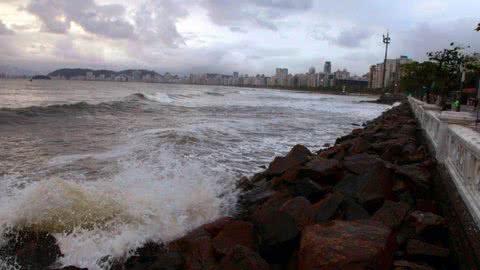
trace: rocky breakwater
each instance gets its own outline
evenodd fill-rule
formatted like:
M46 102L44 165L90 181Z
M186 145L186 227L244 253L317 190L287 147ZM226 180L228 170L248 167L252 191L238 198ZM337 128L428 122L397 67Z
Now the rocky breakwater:
M386 112L378 118L368 123L365 128L355 130L349 135L338 139L334 146L315 153L301 145L294 146L285 157L276 157L266 170L249 178L243 178L238 184L243 191L240 206L241 212L235 217L224 217L198 228L182 238L165 245L150 243L137 250L134 256L114 265L112 269L260 269L406 269L456 269L448 245L447 221L440 215L438 204L432 197L432 173L435 169L435 164L417 138L417 127L409 108L405 103ZM17 262L35 266L34 258L45 256L49 258L61 255L54 242L46 235L27 235L23 244L9 244L2 252L17 253ZM53 263L54 259L38 259L43 268ZM35 243L44 245L41 251Z

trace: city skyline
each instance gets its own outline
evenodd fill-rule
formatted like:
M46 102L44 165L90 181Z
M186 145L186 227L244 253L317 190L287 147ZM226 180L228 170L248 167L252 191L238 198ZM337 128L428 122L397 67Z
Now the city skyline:
M367 4L349 0L326 4L310 0L293 1L289 0L274 1L250 0L237 3L215 0L193 1L147 0L132 3L116 0L9 0L0 2L0 62L4 65L43 73L63 67L82 67L114 69L139 68L186 75L192 73L207 72L216 73L226 71L230 73L237 70L250 74L265 74L280 65L288 67L294 73L299 73L311 66L322 71L321 63L332 61L338 67L360 75L367 73L371 64L381 62L384 53L380 35L389 29L392 35L390 54L393 58L406 54L415 59L424 60L426 51L444 48L452 40L479 49L480 41L470 33L477 23L476 10L480 9L480 2L471 0L405 1L398 3L384 3L380 1L371 1Z

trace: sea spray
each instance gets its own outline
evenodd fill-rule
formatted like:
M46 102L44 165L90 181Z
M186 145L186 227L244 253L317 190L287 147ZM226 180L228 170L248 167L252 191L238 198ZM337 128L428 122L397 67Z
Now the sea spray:
M225 179L226 175L209 169L197 160L175 156L171 150L163 149L154 160L134 162L130 160L121 163L122 168L117 175L110 179L102 179L98 181L79 181L56 179L43 180L31 183L10 193L9 200L2 200L3 204L0 208L2 228L20 227L53 233L57 240L64 257L59 258L62 265L75 265L92 269L107 269L114 258L124 258L129 256L131 252L148 241L167 242L181 236L193 228L234 210L236 196L231 179ZM158 162L155 167L150 161Z

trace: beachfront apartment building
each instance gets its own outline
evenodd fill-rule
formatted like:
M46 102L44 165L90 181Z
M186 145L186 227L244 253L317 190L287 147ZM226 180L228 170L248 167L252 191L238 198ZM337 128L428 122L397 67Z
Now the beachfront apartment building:
M385 86L390 87L394 86L399 83L401 76L401 66L404 64L410 63L413 61L406 56L400 56L399 58L393 59L387 59L386 64L386 68L384 63L379 63L370 67L368 82L368 87L372 89L383 88L383 78L385 81ZM382 76L385 68L385 78Z

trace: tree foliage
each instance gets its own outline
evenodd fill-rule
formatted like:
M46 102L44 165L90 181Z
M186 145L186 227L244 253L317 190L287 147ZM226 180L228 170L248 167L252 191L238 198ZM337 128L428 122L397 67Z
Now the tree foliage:
M463 51L465 48L461 46L456 45L455 43L450 43L450 48L446 48L442 50L427 53L429 60L437 64L437 69L435 73L435 83L436 87L440 89L441 99L442 105L444 105L449 92L452 91L459 90L460 82L462 74L462 68L465 62L466 56Z
M435 74L438 66L435 62L427 61L422 63L416 62L405 64L401 66L401 70L402 74L400 83L400 87L403 92L410 92L428 88L430 88L435 78Z
M480 23L479 23L476 29L476 31L479 31L480 33Z

